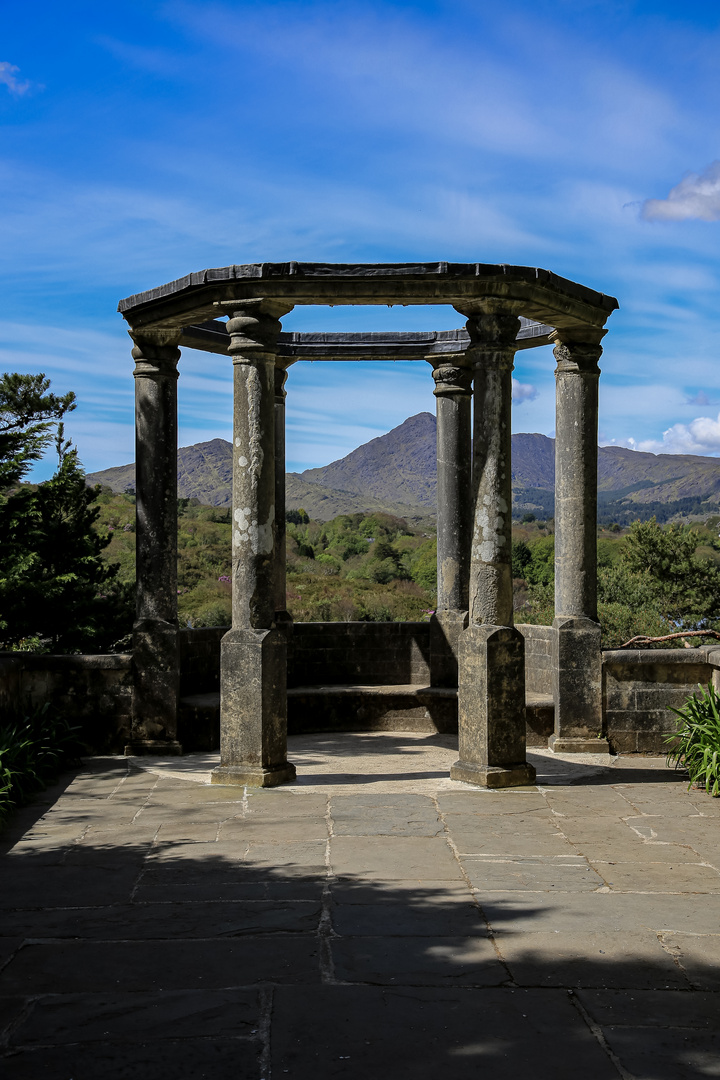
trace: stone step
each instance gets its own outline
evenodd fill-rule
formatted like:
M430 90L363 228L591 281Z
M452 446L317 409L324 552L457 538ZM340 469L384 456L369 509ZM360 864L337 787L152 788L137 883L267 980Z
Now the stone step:
M387 685L345 685L294 686L288 689L288 734L339 731L419 731L450 733L457 732L457 689L411 684ZM219 692L185 696L180 700L179 721L179 740L186 752L215 750L219 748ZM527 729L527 746L546 746L554 724L554 706L552 696L527 692L526 697Z

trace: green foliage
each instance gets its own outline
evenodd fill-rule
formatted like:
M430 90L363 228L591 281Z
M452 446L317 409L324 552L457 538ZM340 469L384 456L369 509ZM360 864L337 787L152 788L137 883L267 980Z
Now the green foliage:
M310 520L308 515L303 508L298 508L300 509L286 511L285 519L287 523L299 525L302 524L307 524Z
M4 648L23 648L22 643L39 639L54 651L69 652L87 649L104 652L131 630L132 590L116 581L116 568L109 565L101 556L110 539L94 528L100 509L93 505L97 492L89 489L75 450L69 450L60 424L56 442L60 461L56 475L36 488L22 487L0 502L0 549L4 553L0 570L0 642Z
M550 585L554 580L554 535L540 537L528 546L531 558L530 562L527 566L525 574L517 576L524 576L530 586Z
M701 628L708 620L717 619L720 614L720 570L715 564L697 557L696 551L699 541L698 531L689 527L673 524L661 527L654 518L649 521L634 523L623 545L621 564L633 578L637 587L643 589L648 602L667 620L686 629Z
M720 701L713 685L709 684L706 691L700 686L700 694L690 698L682 709L671 709L678 717L676 733L666 737L665 741L669 743L668 763L687 770L691 785L701 786L714 797L720 796Z
M75 408L75 395L71 392L60 397L49 392L50 380L43 374L34 375L13 373L5 373L0 378L0 492L5 491L23 478L32 462L40 459L52 439L55 422L61 420L65 413Z
M24 804L33 795L55 780L61 770L77 761L81 748L77 738L78 728L71 727L66 717L46 703L41 707L6 722L0 728L0 824L11 813L13 808Z
M599 602L598 607L598 618L602 631L602 648L607 649L617 648L637 635L645 635L650 637L661 636L668 632L668 625L657 612L651 608L633 608L621 603L611 603ZM667 643L658 643L656 647L660 648L667 647Z
M411 578L418 586L426 591L429 595L434 596L437 591L437 538L428 539L413 550L409 560L409 569Z
M529 569L532 564L532 554L529 546L523 539L512 539L512 575L514 579L525 579Z

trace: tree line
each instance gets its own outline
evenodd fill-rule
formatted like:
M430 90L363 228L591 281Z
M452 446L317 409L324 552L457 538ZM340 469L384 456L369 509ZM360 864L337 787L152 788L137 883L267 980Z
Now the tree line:
M75 395L54 395L44 375L5 374L0 383L0 649L65 652L122 650L130 647L135 573L135 493L115 493L107 488L89 488L77 452L64 437L63 418L75 408ZM302 509L287 512L288 609L297 621L428 620L436 604L436 539L433 528L384 513L343 514L328 522L313 521ZM639 633L657 637L672 630L720 628L720 516L702 526L663 524L653 517L623 530L617 522L598 542L599 613L605 647L615 646ZM228 508L201 506L196 500L178 499L178 610L180 626L222 626L230 624L231 518ZM515 525L512 552L516 622L551 623L553 617L554 541L552 520L538 521L527 511ZM30 484L25 481L30 468L54 444L57 470L46 483Z

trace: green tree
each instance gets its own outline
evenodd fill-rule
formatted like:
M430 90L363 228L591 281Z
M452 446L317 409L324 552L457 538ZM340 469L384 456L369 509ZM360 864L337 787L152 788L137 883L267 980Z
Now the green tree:
M51 381L42 374L36 375L13 373L5 373L0 378L0 493L16 484L24 477L32 462L40 459L52 440L56 422L76 407L75 393L60 396L48 392Z
M130 630L131 622L131 588L116 584L117 566L105 563L101 555L110 538L94 529L100 510L95 501L99 488L89 490L76 450L70 448L60 422L55 440L60 464L53 478L36 487L24 485L0 500L0 647L16 649L32 638L57 651L74 651L90 647L98 651L109 647ZM25 446L17 438L5 443L10 473L27 468L29 461L36 459L49 437L47 418L34 424L27 413L24 430L29 439ZM46 418L49 405L40 403Z
M696 553L699 542L698 531L688 526L669 524L663 527L653 518L645 522L634 522L624 543L619 567L628 573L629 602L634 606L640 603L651 606L669 621L688 629L720 618L720 568L708 560L699 558ZM620 583L616 578L616 588Z

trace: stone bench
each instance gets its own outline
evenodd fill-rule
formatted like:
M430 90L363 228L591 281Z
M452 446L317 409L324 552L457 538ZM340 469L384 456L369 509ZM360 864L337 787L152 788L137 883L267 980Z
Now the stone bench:
M413 684L385 685L346 685L294 686L288 689L288 734L339 731L415 731L433 733L455 733L457 729L457 689ZM219 748L219 692L181 697L179 715L179 740L186 751L215 750ZM526 697L527 745L547 747L547 738L553 732L554 708L552 696L527 692Z

